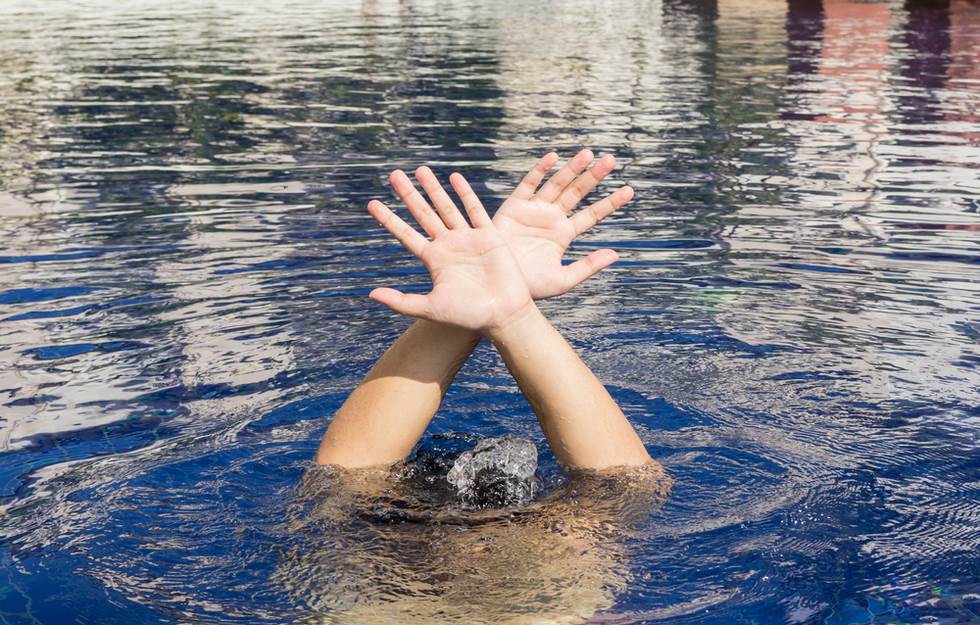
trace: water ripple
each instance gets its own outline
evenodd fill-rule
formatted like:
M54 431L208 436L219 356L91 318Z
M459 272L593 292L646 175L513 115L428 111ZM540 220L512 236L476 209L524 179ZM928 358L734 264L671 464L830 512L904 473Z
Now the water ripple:
M592 4L383 2L177 3L44 0L0 3L0 564L0 621L12 623L220 623L427 622L529 622L557 612L570 623L972 623L980 616L979 402L980 116L980 14L970 1L922 2L670 0ZM536 509L474 520L452 516L415 480L353 506L330 480L311 490L309 462L327 419L405 322L364 297L380 283L426 289L426 274L362 209L370 198L390 199L386 171L429 163L439 175L462 170L492 209L504 198L537 154L583 146L617 154L621 172L602 191L629 182L638 198L577 242L572 257L603 246L618 249L623 260L544 309L600 375L674 480L668 497L631 497L623 488L589 499L558 469L522 396L492 349L479 346L453 385L422 449L438 450L512 433L537 442L548 498ZM396 616L378 607L393 600L404 610Z

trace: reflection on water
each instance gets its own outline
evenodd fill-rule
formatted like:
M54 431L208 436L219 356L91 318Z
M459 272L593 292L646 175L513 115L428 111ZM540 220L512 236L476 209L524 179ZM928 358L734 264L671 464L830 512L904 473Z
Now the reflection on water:
M978 617L979 550L980 226L980 6L968 0L866 2L855 0L686 0L541 3L373 2L197 3L54 1L0 4L0 584L0 618L9 623L288 622L340 619L359 566L378 566L357 583L397 568L399 585L374 586L377 597L412 598L418 617L491 615L523 586L494 576L524 556L524 582L554 578L556 592L526 603L526 617L591 617L592 622L974 622ZM454 519L410 520L436 504L384 495L378 515L323 516L340 491L329 486L311 501L304 473L330 413L405 323L367 301L366 292L386 277L423 285L425 276L362 210L392 168L431 163L440 174L458 168L480 183L489 205L506 194L536 154L581 146L616 152L638 199L577 246L616 248L624 261L545 308L603 378L675 481L667 501L597 534L591 511L517 513L473 527ZM523 399L493 352L481 347L465 367L432 428L493 437L510 433L539 442L541 470L557 494L563 482ZM581 525L595 543L548 534L554 518ZM455 579L464 602L431 591Z

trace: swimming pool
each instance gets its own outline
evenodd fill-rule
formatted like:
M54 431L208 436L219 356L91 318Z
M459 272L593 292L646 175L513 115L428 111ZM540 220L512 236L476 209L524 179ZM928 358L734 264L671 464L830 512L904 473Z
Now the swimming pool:
M916 2L693 0L582 2L200 2L4 2L0 10L0 619L6 623L333 623L346 554L371 553L402 583L431 558L461 553L448 538L482 522L443 519L410 496L350 525L308 524L310 461L330 414L407 322L365 297L373 286L425 282L425 273L363 210L372 197L390 198L386 172L428 163L441 175L460 169L493 207L547 148L569 155L581 145L616 153L623 166L603 189L628 181L638 199L576 243L575 253L612 246L624 260L543 308L605 382L674 480L670 496L643 509L629 531L558 572L594 591L595 623L977 623L980 611L980 8L967 0ZM483 346L463 368L423 446L433 457L476 436L514 434L537 442L543 479L558 494L562 478L529 409L495 353ZM516 568L548 560L548 535L508 535L512 522L491 538ZM468 564L461 558L423 581L434 588ZM506 569L474 593L505 591ZM573 509L549 527L559 533L579 519ZM531 619L550 599L524 595ZM398 600L410 589L396 584L381 591ZM492 608L473 604L474 623Z

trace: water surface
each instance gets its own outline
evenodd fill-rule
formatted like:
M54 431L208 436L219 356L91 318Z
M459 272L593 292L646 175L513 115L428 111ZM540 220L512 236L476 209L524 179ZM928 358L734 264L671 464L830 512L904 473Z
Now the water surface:
M429 163L441 176L458 169L474 181L489 207L498 204L536 157L553 148L568 156L581 146L615 153L623 166L605 190L628 181L638 198L574 246L572 257L602 246L619 250L622 262L544 308L601 377L675 481L669 497L646 506L619 535L574 505L525 401L492 349L478 348L451 390L430 433L515 434L538 442L542 472L566 521L583 529L590 559L555 575L593 590L594 623L977 623L980 611L980 7L966 0L915 2L692 0L585 2L159 2L3 2L0 14L0 619L4 623L320 623L340 619L338 575L373 563L394 574L378 594L402 600L423 569L435 589L466 567L464 560L429 569L440 536L519 531L521 516L470 523L458 517L417 523L423 501L387 497L377 518L321 516L303 488L319 436L348 391L408 323L365 298L374 285L425 285L425 273L363 210L372 197L389 198L387 171ZM554 610L555 597L523 595L531 616ZM538 555L563 548L542 537L536 528Z

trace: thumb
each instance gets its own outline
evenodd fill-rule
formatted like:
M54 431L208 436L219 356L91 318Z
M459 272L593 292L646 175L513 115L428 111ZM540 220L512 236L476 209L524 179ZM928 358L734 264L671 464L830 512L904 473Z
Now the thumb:
M577 261L563 268L563 276L567 290L569 290L620 259L618 255L613 249L601 249L593 252L584 258Z
M391 288L376 288L368 295L371 299L385 305L394 311L403 315L414 317L431 318L431 312L427 296L416 294L407 294Z

